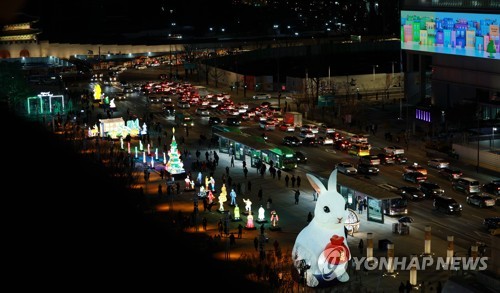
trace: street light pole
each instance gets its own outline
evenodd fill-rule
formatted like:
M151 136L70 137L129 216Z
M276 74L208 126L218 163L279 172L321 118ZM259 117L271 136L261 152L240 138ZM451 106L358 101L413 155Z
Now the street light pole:
M491 144L491 148L494 149L495 137L494 138L495 132L497 129L496 127L492 127L492 133Z
M373 69L373 76L372 81L375 81L375 68L378 68L378 65L372 65Z

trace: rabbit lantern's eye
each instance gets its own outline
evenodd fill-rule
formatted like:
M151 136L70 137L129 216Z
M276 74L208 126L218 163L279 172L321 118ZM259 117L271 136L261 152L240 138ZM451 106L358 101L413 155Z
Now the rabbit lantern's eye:
M348 205L346 201L345 208L346 211L348 209Z
M329 213L330 211L329 207L327 206L326 206L323 208L324 212Z

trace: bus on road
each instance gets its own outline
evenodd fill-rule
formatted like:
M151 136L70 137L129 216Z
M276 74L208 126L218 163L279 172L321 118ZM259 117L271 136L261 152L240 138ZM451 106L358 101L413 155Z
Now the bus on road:
M274 167L279 169L286 170L291 170L297 168L297 159L295 155L295 151L288 147L284 146L280 146L269 144L271 148L267 149L261 151L262 160L269 165L272 159Z

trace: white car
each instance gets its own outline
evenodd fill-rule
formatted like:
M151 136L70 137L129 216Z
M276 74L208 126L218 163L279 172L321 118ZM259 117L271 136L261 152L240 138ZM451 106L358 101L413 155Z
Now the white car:
M265 130L275 130L275 123L274 123L270 121L262 121L259 123L260 127L261 128Z
M357 169L351 163L347 162L341 162L336 165L336 169L339 170L337 171L346 175L353 175L357 174Z
M368 143L368 138L362 135L354 135L350 137L350 141L353 143Z
M445 168L449 166L449 162L441 158L433 158L435 159L431 159L427 161L428 166L438 169L440 169Z
M196 114L200 115L201 116L209 116L210 114L210 112L208 108L205 107L201 107L196 109Z
M399 146L388 146L384 148L385 153L386 153L394 155L400 154L404 154L404 148L403 148Z
M306 124L301 126L300 131L309 131L315 134L319 133L319 127L315 125L311 124Z
M255 94L252 98L252 99L256 100L265 99L263 100L269 99L272 97L268 94L262 93L259 93Z
M315 136L315 134L310 131L301 131L299 135L300 137L305 138L314 138Z
M332 138L328 137L319 137L318 140L322 145L333 145L334 141Z

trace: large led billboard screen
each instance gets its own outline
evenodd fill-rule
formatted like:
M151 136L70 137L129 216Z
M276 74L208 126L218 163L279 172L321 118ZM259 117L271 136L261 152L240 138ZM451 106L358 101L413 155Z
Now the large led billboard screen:
M435 53L449 54L483 58L491 58L500 59L500 43L499 34L500 14L480 14L441 12L418 11L403 11L401 13L401 43L402 49Z

